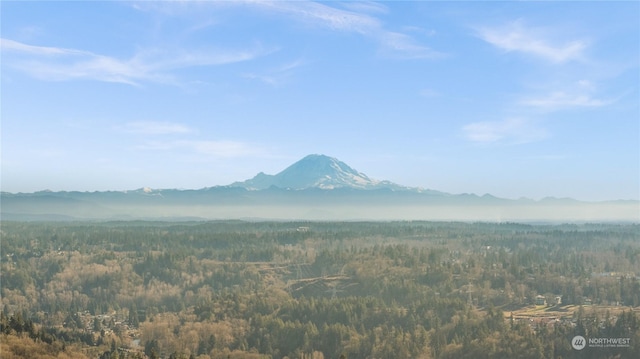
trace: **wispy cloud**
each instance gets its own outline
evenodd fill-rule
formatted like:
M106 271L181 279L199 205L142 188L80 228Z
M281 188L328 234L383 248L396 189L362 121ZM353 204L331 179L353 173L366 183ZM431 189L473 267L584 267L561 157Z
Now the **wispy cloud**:
M385 14L389 11L388 7L381 3L372 1L354 1L352 2L348 2L340 3L340 5L347 9L358 12L363 13L372 13Z
M262 149L247 143L234 141L222 140L224 141L181 141L180 145L191 148L199 153L206 155L218 157L240 157L257 155L264 152Z
M277 12L290 16L297 20L325 27L335 30L355 32L365 35L369 34L373 31L377 31L380 27L379 21L375 18L369 15L335 8L319 3L306 1L302 2L274 1L247 1L251 4L257 7Z
M438 58L446 56L442 53L434 50L418 43L410 36L402 33L396 32L385 31L378 35L378 39L383 46L383 51L387 54L393 57L398 57L408 59L421 59Z
M177 123L165 122L145 121L127 122L122 128L122 130L129 133L134 133L150 135L180 134L184 134L192 132L192 129L185 125Z
M226 140L178 140L174 141L154 141L138 146L139 149L146 150L174 151L178 150L182 150L196 154L216 158L232 158L254 156L261 156L266 153L264 149L258 146L245 142Z
M291 20L310 26L325 28L333 31L355 33L376 41L382 49L381 53L397 58L407 58L407 59L440 57L442 54L417 41L407 34L389 30L384 25L375 15L387 13L389 8L379 3L363 1L347 3L338 3L342 8L330 6L326 3L307 1L276 1L246 0L245 1L223 2L209 2L210 6L247 6L254 10L263 11L274 14L279 14ZM176 7L183 8L186 3L192 3L200 9L201 1L180 1L174 2Z
M246 73L242 75L246 78L258 80L275 87L279 86L286 82L288 79L292 77L295 70L296 69L304 65L304 62L300 60L296 60L285 64L281 66L267 71L263 73Z
M148 136L143 142L135 146L136 149L147 151L164 151L174 153L183 154L187 156L196 156L193 158L233 158L262 156L269 152L265 149L253 144L247 142L230 140L222 140L196 139L192 136L197 130L184 124L165 121L136 121L126 123L114 130L132 134L140 134ZM161 137L166 135L176 135L179 137Z
M518 20L499 27L482 27L477 29L477 35L485 41L497 47L506 51L515 51L520 52L538 57L554 63L564 63L569 61L581 59L589 43L584 40L571 40L569 41L557 39L559 32L530 27L526 27L522 21Z
M523 105L552 110L567 108L584 107L599 107L611 104L614 100L603 100L594 98L586 94L575 94L558 91L541 97L534 97L523 99L520 103Z
M178 16L188 11L203 13L206 8L218 10L222 8L239 7L254 11L259 11L282 16L290 21L301 23L311 27L317 27L329 29L333 31L349 33L357 33L378 43L381 49L381 54L396 58L408 59L435 58L444 55L417 41L408 34L387 29L376 15L389 13L389 8L379 2L363 1L340 3L305 1L274 1L252 0L220 1L178 0L176 1L148 2L134 2L134 8L144 11L152 11L170 16ZM403 29L410 33L416 30ZM212 23L205 23L207 27Z
M130 58L122 59L81 50L55 47L37 46L22 43L8 39L1 39L0 46L4 56L3 60L7 65L11 66L39 79L53 81L80 80L90 80L138 85L145 82L173 83L175 79L171 72L179 69L197 66L214 66L251 60L268 52L258 47L247 50L222 50L214 49L195 51L187 51L179 50L173 51L156 49L140 51Z
M495 121L477 122L468 124L463 127L463 131L468 139L473 142L490 144L488 143L520 144L538 141L548 137L547 131L538 127L530 121L515 118L499 121Z
M379 19L369 14L377 12L386 12L387 8L373 6L369 3L361 3L357 6L351 6L352 11L344 10L313 2L276 2L276 6L282 11L296 16L298 20L302 19L334 30L354 32L375 40L380 44L382 53L391 57L409 59L441 58L444 54L416 41L413 37L404 33L388 30Z
M614 99L601 99L594 96L597 90L596 85L587 80L581 80L574 83L569 84L562 89L557 89L543 94L526 96L519 101L519 105L551 111L574 108L590 108L606 106L614 102Z
M352 11L344 10L313 2L272 2L268 4L279 11L292 15L299 21L306 21L335 30L349 32L354 32L376 40L381 46L383 53L402 58L433 58L442 56L442 54L418 42L407 34L387 30L379 19L370 15L372 9L381 10L387 10L380 7L372 8L370 3L364 3L357 7L351 7Z
M80 56L93 55L89 52L77 50L53 47L35 46L29 45L8 39L0 38L0 48L6 52L17 52L25 54L48 56L66 56L64 55L73 56L71 55Z
M549 161L561 161L566 160L572 158L572 156L565 154L546 154L542 155L536 155L526 156L521 159L528 160Z

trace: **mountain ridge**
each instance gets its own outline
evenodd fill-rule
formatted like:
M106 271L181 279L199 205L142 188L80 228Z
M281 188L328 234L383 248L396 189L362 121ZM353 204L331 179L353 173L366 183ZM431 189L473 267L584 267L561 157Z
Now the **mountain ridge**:
M528 199L504 199L489 194L479 195L471 193L453 194L426 189L403 186L392 182L373 179L333 157L322 155L309 155L294 163L275 175L269 175L262 172L247 180L224 186L216 186L197 189L154 189L146 187L125 191L98 191L90 192L45 190L32 193L0 193L0 219L6 220L47 218L63 220L75 219L86 220L157 218L186 218L223 219L259 218L277 220L303 219L308 220L417 220L516 221L640 221L640 201L619 201L587 202L563 198L545 198L539 201Z

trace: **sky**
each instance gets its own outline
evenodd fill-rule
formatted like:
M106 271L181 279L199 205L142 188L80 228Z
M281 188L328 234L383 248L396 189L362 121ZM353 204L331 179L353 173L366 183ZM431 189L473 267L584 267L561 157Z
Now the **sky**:
M505 198L568 197L591 201L640 198L640 3L604 1L578 2L455 1L384 2L184 1L4 1L0 2L1 74L1 190L6 192L131 190L143 187L197 189L245 180L261 172L275 174L310 153L335 157L372 178L452 193L486 193Z

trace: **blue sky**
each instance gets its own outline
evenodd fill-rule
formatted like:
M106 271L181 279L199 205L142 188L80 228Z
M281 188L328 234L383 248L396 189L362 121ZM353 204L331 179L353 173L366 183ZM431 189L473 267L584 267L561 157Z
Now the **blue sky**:
M640 4L636 2L269 2L249 1L73 2L2 1L1 6L1 67L2 191L27 192L42 190L123 190L141 188L202 188L247 179L262 171L273 175L307 154L318 153L336 157L373 178L454 193L487 193L508 198L572 197L585 200L640 199L640 135L639 86Z

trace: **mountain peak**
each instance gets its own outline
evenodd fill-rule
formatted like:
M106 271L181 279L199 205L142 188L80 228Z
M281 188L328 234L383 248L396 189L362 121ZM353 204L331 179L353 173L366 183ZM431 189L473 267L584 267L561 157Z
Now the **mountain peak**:
M328 156L320 154L312 154L306 156L288 167L276 175L268 175L261 172L253 178L243 182L236 182L231 186L244 187L250 189L259 190L268 188L273 186L281 188L299 190L312 188L327 189L343 188L364 189L378 189L385 188L398 189L405 188L387 181L380 181L372 179L363 173L359 172L338 159Z

